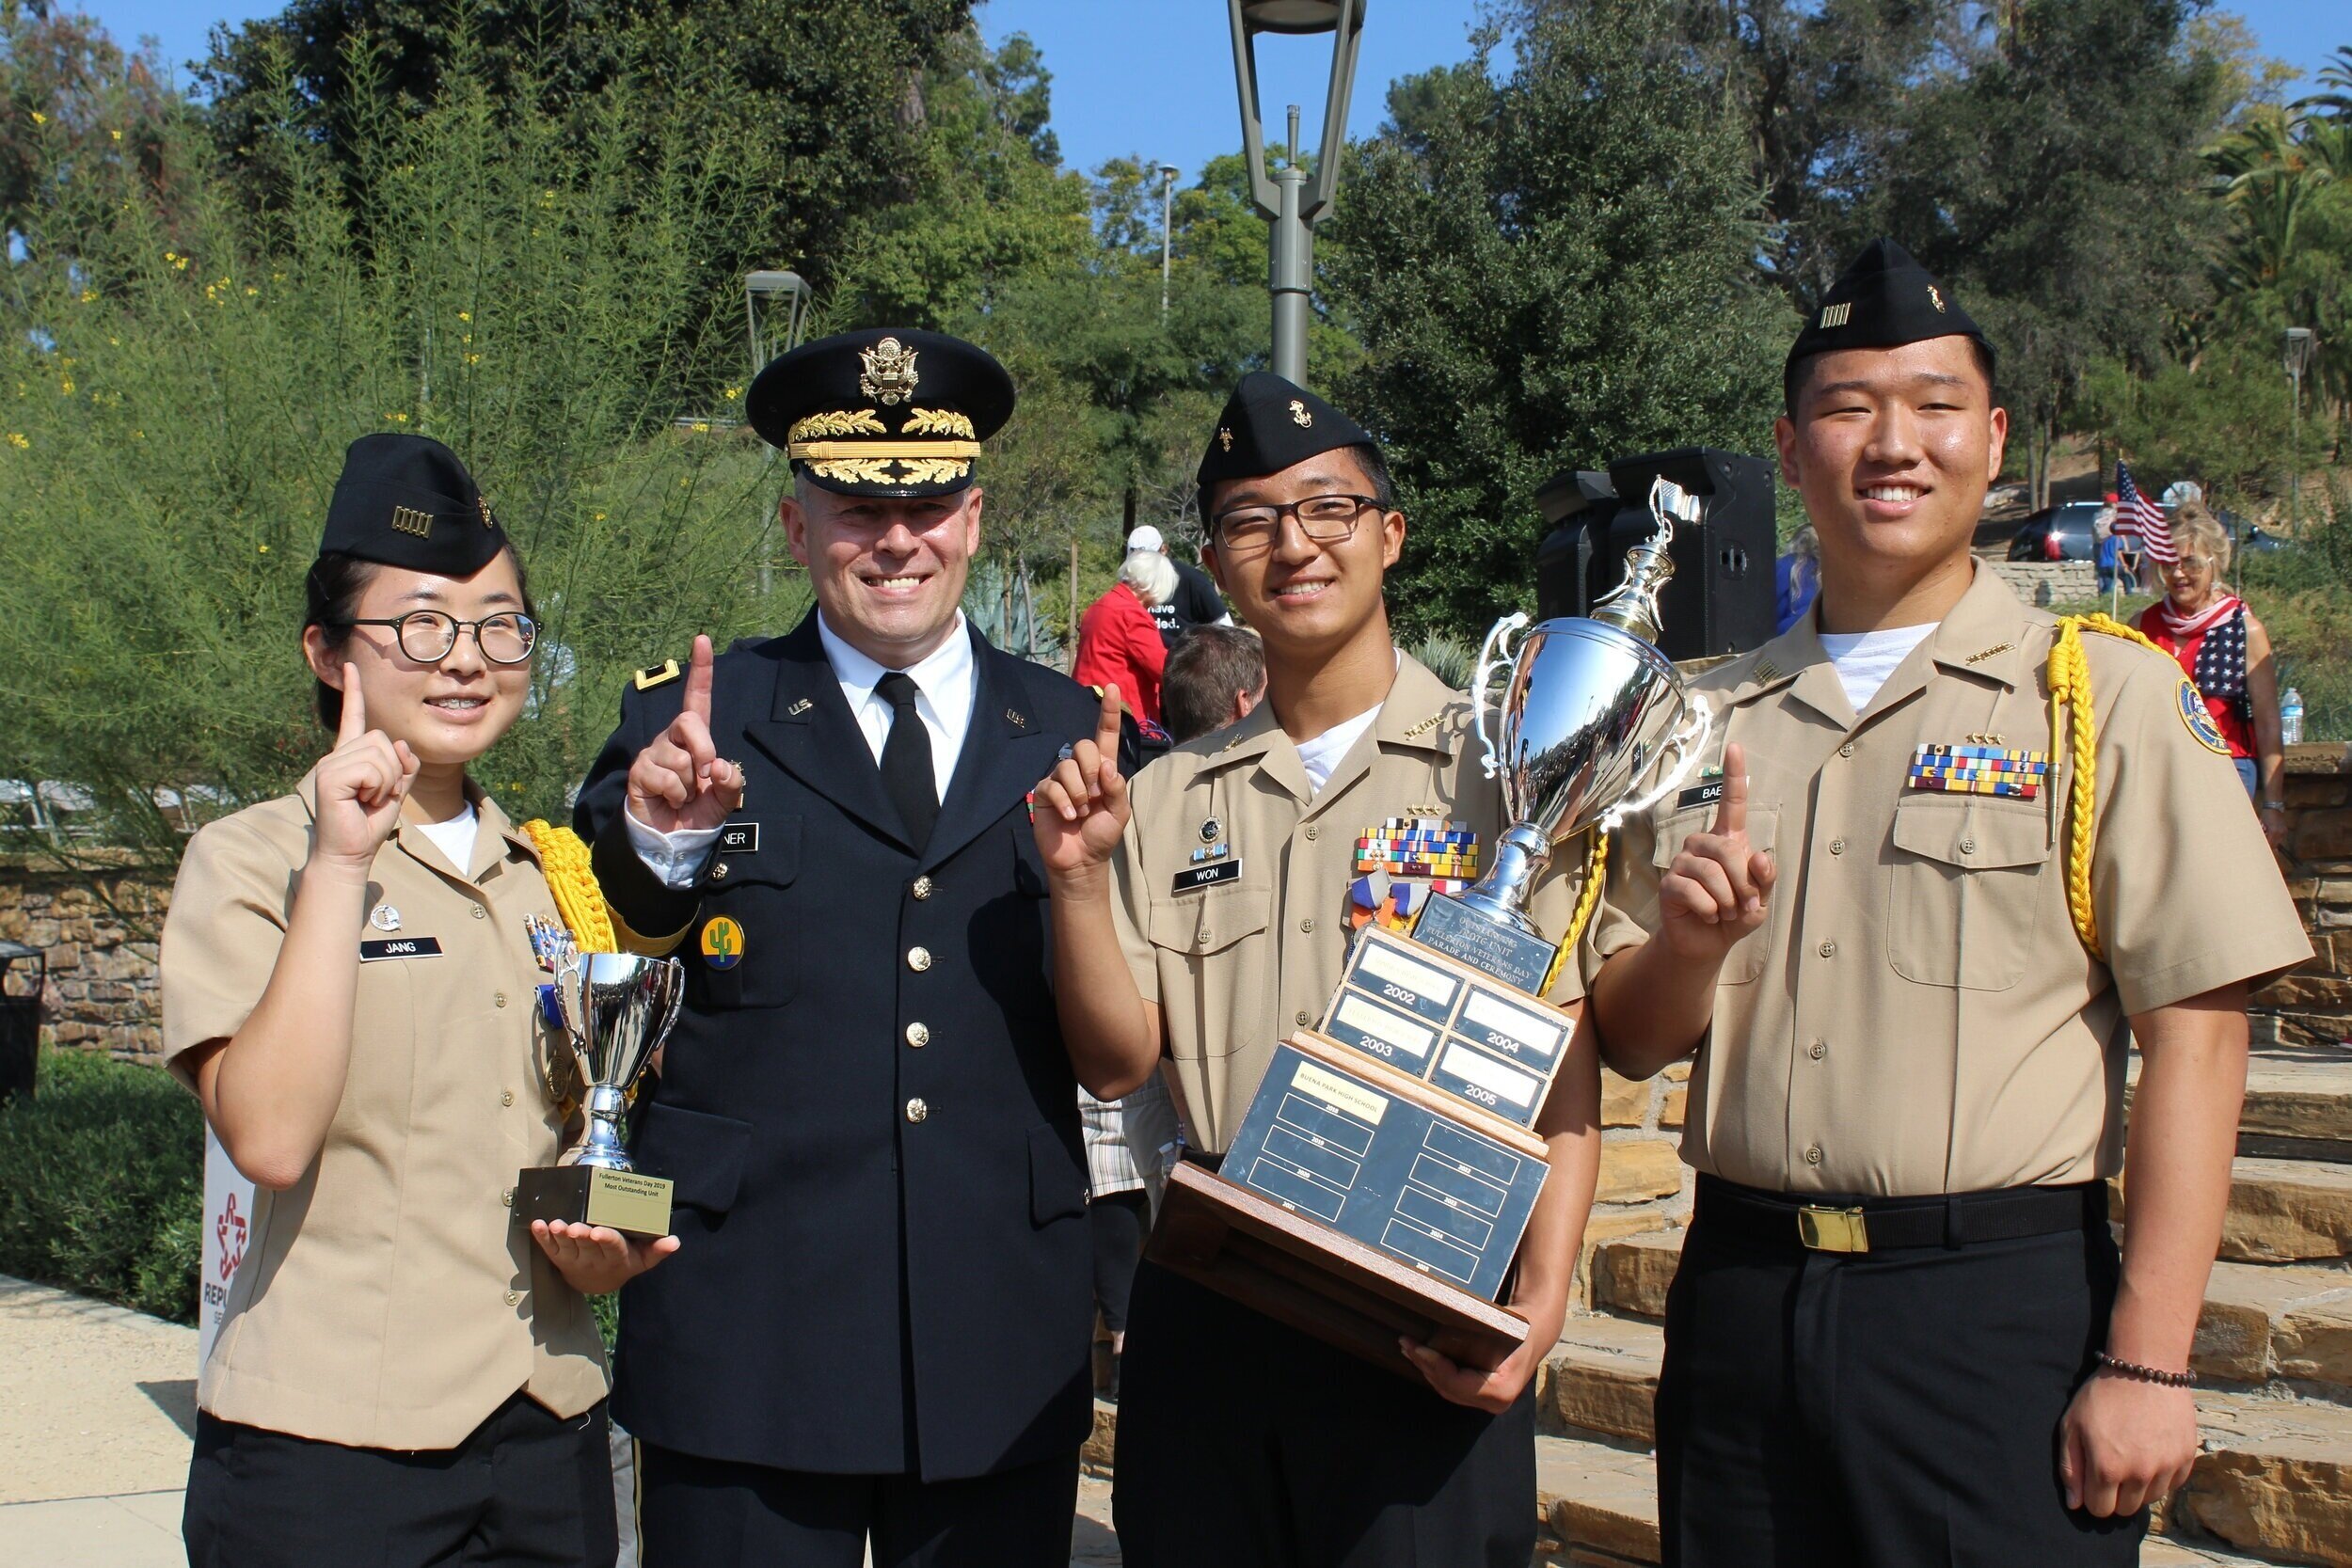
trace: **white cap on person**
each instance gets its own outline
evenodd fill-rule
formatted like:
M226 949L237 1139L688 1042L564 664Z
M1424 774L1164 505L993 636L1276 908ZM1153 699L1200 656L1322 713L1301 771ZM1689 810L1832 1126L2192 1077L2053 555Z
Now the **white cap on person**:
M1138 526L1129 534L1125 542L1125 550L1130 554L1144 551L1165 551L1164 537L1156 527L1149 524Z

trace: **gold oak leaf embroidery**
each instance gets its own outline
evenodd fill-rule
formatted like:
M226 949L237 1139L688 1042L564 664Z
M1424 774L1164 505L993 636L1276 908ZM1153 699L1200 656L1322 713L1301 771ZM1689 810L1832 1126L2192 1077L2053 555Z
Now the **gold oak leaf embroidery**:
M910 416L900 434L926 435L977 439L975 424L968 416L958 411L917 408L909 409Z
M858 435L884 436L889 434L887 428L872 410L858 409L812 414L795 422L787 432L787 442L792 443Z

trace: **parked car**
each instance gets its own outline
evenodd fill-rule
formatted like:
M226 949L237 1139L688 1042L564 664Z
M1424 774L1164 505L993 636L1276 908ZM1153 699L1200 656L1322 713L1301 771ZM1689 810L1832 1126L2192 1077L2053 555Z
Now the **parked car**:
M2020 525L2010 543L2006 559L2014 562L2044 562L2052 560L2046 542L2055 532L2058 545L2058 560L2089 562L2094 559L2094 521L2104 508L2101 501L2070 501L2034 513Z

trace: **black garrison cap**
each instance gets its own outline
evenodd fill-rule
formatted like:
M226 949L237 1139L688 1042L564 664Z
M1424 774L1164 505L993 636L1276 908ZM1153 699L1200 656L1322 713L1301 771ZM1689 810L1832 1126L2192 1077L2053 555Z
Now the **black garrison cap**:
M452 578L470 578L507 546L507 539L465 466L448 447L429 436L376 433L352 443L331 499L319 553L342 553L381 563Z
M1212 489L1217 482L1277 473L1317 454L1344 447L1375 444L1373 436L1353 420L1310 391L1270 372L1255 372L1242 378L1222 411L1196 475L1204 516Z
M1992 356L1991 341L1952 295L1899 244L1883 236L1867 245L1828 290L1788 353L1785 374L1792 373L1804 358L1845 349L1889 348L1925 340L1954 335L1971 338Z
M824 488L850 495L898 498L939 496L968 488L982 443L1003 426L1013 411L1017 394L1008 372L983 349L947 335L909 328L873 328L836 335L806 343L772 360L754 380L747 401L749 421L766 441L787 451L796 471Z

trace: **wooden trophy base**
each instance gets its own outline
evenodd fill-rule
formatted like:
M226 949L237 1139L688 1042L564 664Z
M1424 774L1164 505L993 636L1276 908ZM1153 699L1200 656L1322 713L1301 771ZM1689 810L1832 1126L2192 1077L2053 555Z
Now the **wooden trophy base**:
M1181 1164L1171 1171L1147 1254L1153 1261L1298 1330L1419 1384L1423 1376L1398 1348L1400 1337L1433 1345L1461 1364L1492 1368L1521 1347L1530 1330L1526 1320L1506 1308L1195 1164ZM1287 1045L1332 1066L1344 1064L1391 1093L1415 1093L1435 1101L1434 1092L1311 1035L1294 1036ZM1497 1120L1488 1123L1493 1133L1514 1133L1540 1151L1541 1142Z
M575 1165L526 1168L519 1175L516 1197L516 1212L525 1223L539 1220L606 1227L628 1236L655 1239L669 1234L674 1181L635 1172Z

